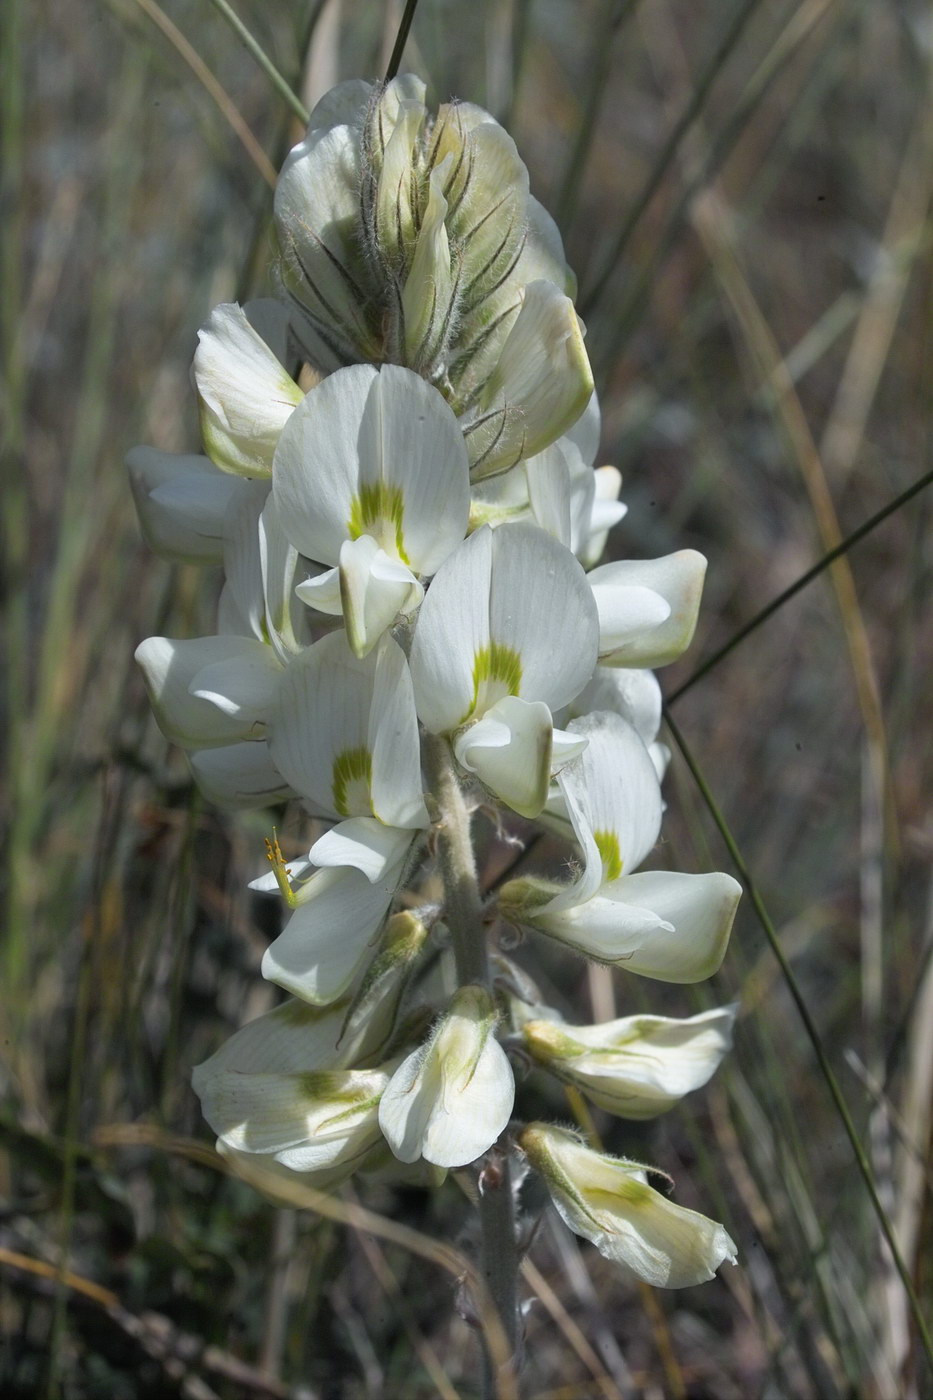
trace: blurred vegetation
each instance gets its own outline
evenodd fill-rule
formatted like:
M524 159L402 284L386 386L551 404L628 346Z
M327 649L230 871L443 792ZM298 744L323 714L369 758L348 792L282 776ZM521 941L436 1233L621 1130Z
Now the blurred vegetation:
M210 630L214 582L151 558L140 543L121 460L136 441L193 451L198 436L187 376L197 328L215 302L265 291L271 254L269 178L301 127L219 10L207 0L3 0L0 39L6 758L0 1146L0 1392L7 1398L420 1397L476 1394L476 1353L449 1275L401 1245L308 1211L279 1211L222 1171L188 1085L190 1067L278 995L257 974L273 915L244 889L261 865L268 813L234 819L205 807L152 723L132 649L147 634L194 636ZM403 65L424 75L434 99L469 97L506 121L567 241L604 408L602 459L623 469L629 512L610 548L647 557L693 545L711 560L700 632L690 657L662 677L668 693L821 555L930 468L933 136L933 24L922 0L421 0ZM851 1112L922 1307L931 1303L930 1141L933 1064L930 501L921 492L677 699L676 718L752 874ZM861 1175L787 984L746 899L723 972L708 986L684 990L605 976L530 944L517 952L556 1004L601 1018L644 1006L678 1015L738 997L738 1048L712 1085L653 1126L595 1119L607 1147L656 1162L676 1178L678 1199L726 1222L742 1263L702 1289L662 1295L624 1283L596 1253L548 1223L535 1237L528 1274L528 1394L540 1398L922 1397L933 1384ZM238 0L236 13L307 106L337 78L382 73L402 7L365 0ZM678 869L728 868L729 857L686 765L673 759L664 853ZM358 1187L370 1210L469 1249L467 1206L452 1183L437 1195ZM574 1107L531 1079L544 1111L569 1120Z

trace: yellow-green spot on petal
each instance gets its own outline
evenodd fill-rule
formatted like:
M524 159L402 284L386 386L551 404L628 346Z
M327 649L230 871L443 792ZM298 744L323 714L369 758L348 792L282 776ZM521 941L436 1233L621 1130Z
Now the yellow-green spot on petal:
M515 650L501 643L494 641L476 652L473 667L473 700L469 714L482 714L500 700L509 695L518 696L522 678L521 656Z
M404 548L403 520L404 514L404 497L400 487L381 481L362 485L358 494L353 498L347 526L350 538L355 540L364 534L372 536L387 554L393 555L407 565L410 563Z
M332 773L332 789L335 810L342 816L360 815L359 808L369 806L372 776L372 756L368 749L363 746L344 750L335 758ZM362 784L362 791L353 787L357 784Z
M620 850L618 837L615 833L602 830L598 830L593 833L594 839L603 863L605 881L612 881L619 878L623 871L623 861Z

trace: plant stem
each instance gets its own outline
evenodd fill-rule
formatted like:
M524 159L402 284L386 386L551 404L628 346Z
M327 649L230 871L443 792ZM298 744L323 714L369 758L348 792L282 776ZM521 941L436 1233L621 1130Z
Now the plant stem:
M474 982L489 988L490 978L482 900L471 837L471 817L457 774L449 744L441 737L428 735L424 746L431 789L438 806L437 845L445 889L445 922L449 928L460 986ZM494 1157L495 1169L482 1173L479 1206L481 1230L481 1270L514 1358L519 1342L518 1281L519 1253L516 1238L515 1210L508 1147ZM496 1400L500 1392L500 1381L487 1349L485 1356L483 1393L487 1400Z
M490 982L482 904L470 831L471 820L447 740L436 736L426 736L426 752L432 791L439 807L438 850L445 889L446 923L450 931L460 986L474 982L488 988Z

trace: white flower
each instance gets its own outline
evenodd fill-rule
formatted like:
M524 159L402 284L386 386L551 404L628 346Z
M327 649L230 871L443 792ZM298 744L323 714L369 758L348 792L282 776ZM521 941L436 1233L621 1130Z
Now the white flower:
M659 559L643 561L614 561L593 570L587 577L596 599L600 624L599 652L602 664L608 666L657 668L676 660L690 644L695 629L706 566L706 559L696 551L685 550Z
M730 1048L736 1008L729 1005L685 1019L640 1015L596 1025L576 1026L553 1020L531 1019L521 1025L525 1046L536 1061L566 1083L572 1084L602 1109L629 1119L653 1118L673 1105L679 1098L707 1083Z
M518 1139L532 1166L543 1176L556 1209L571 1230L592 1242L603 1256L622 1266L629 1275L657 1287L679 1288L709 1281L723 1262L736 1263L736 1247L723 1226L694 1211L680 1207L647 1185L646 1169L640 1164L599 1154L583 1145L573 1133L535 1122L524 1129Z
M204 455L167 453L148 446L138 446L127 453L126 462L130 483L143 534L149 547L164 557L201 564L220 563L223 557L223 533L225 514L233 498L248 488L248 483L221 471Z
M303 395L259 332L250 323L248 312L233 303L215 306L207 323L201 328L192 373L199 400L202 437L209 456L220 469L248 477L270 476L273 454L280 432ZM263 322L268 321L268 305L263 306ZM281 319L288 319L284 308L278 308ZM284 341L284 327L279 336Z
M419 738L408 663L399 645L387 636L362 660L353 655L342 631L322 638L296 658L283 674L270 727L270 747L274 763L292 787L308 801L317 813L335 818L372 817L385 826L410 830L428 825L422 794Z
M593 671L598 627L594 601L579 564L570 552L534 526L521 523L477 530L438 571L419 613L411 653L411 667L419 718L432 733L453 733L456 758L505 801L527 816L536 815L544 805L554 759L553 710L567 703L581 689ZM579 742L558 736L558 762L579 749Z
M495 1037L496 1014L488 993L481 987L469 985L460 989L428 1042L405 1059L395 1072L380 1102L379 1123L394 1154L404 1163L423 1158L441 1167L463 1166L475 1160L494 1143L509 1121L514 1099L514 1080L507 1057Z
M299 1073L263 1072L252 1069L229 1069L208 1061L194 1073L205 1118L224 1144L236 1151L264 1155L293 1170L310 1171L332 1170L338 1167L351 1171L379 1140L378 1103L389 1077L380 1070L313 1070Z
M281 435L274 458L273 493L284 532L295 547L308 558L333 567L298 588L299 596L314 608L343 614L351 647L357 656L366 655L399 614L416 609L424 593L419 579L432 575L463 538L468 525L470 490L466 448L456 418L436 389L409 370L388 364L379 371L368 365L356 365L333 373L307 395Z
M568 732L588 738L587 748L558 777L572 826L586 863L578 880L563 888L532 879L509 881L500 892L499 906L503 916L534 927L598 961L614 964L641 975L677 983L696 982L712 975L721 964L742 887L725 873L695 875L664 872L633 873L654 845L660 828L661 804L657 773L644 745L634 729L616 714L600 712L571 722Z
M283 671L272 647L249 637L222 635L180 641L152 636L138 646L135 656L143 671L157 723L166 737L183 748L200 749L262 738Z

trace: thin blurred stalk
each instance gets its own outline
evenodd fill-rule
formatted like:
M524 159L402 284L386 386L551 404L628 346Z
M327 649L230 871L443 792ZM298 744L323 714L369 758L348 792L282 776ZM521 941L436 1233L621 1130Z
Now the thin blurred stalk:
M879 526L933 482L932 468L847 536L761 610L708 658L699 665L689 677L666 698L667 705L671 706L713 670L745 640L776 613L798 593Z
M669 712L665 711L666 724L703 798L705 804L724 842L781 972L813 1050L820 1074L829 1092L836 1113L849 1141L857 1168L903 1287L930 1376L933 1381L933 1340L910 1274L900 1250L891 1222L880 1199L868 1156L858 1136L849 1109L827 1055L816 1025L749 868L690 748Z
M134 0L137 4L159 28L211 97L238 138L265 181L273 188L276 182L276 171L234 103L199 53L155 0Z
M6 699L6 800L3 823L6 834L7 888L3 964L9 1016L16 1019L17 992L25 969L29 925L23 914L31 899L32 863L28 835L19 822L19 798L24 782L23 755L27 745L30 656L29 600L26 589L29 554L29 495L25 461L25 417L26 377L21 335L22 296L25 283L24 238L25 201L22 196L26 121L23 52L25 6L22 0L8 0L0 9L0 218L4 235L0 239L0 333L3 365L2 404L2 452L4 489L2 577L5 601L6 663L3 668Z
M265 74L274 90L302 124L307 125L310 114L298 95L294 92L285 78L279 71L255 37L235 12L227 0L211 0L212 4L223 17Z
M554 205L553 213L558 226L566 233L575 213L581 185L613 62L613 51L618 34L635 13L642 0L603 0L603 8L596 27L587 65L589 74L580 124Z
M385 82L390 82L398 73L405 48L417 6L419 0L406 0L405 8L401 19L393 48L385 73Z
M684 140L699 116L718 76L736 47L747 25L761 4L763 0L744 0L736 9L706 67L698 77L692 93L656 159L646 182L631 208L603 264L581 301L581 314L586 317L599 301L623 256L635 229L660 187Z
M682 235L684 222L697 196L715 176L748 126L753 115L785 67L819 24L835 6L841 9L836 22L840 28L845 16L840 7L852 4L855 0L805 0L749 79L729 116L712 138L708 154L699 169L688 179L661 232L652 242L650 253L638 262L639 271L627 296L620 307L614 309L610 326L591 355L599 379L604 376L606 366L614 363L644 312L662 268ZM826 37L824 51L832 45L832 29Z

